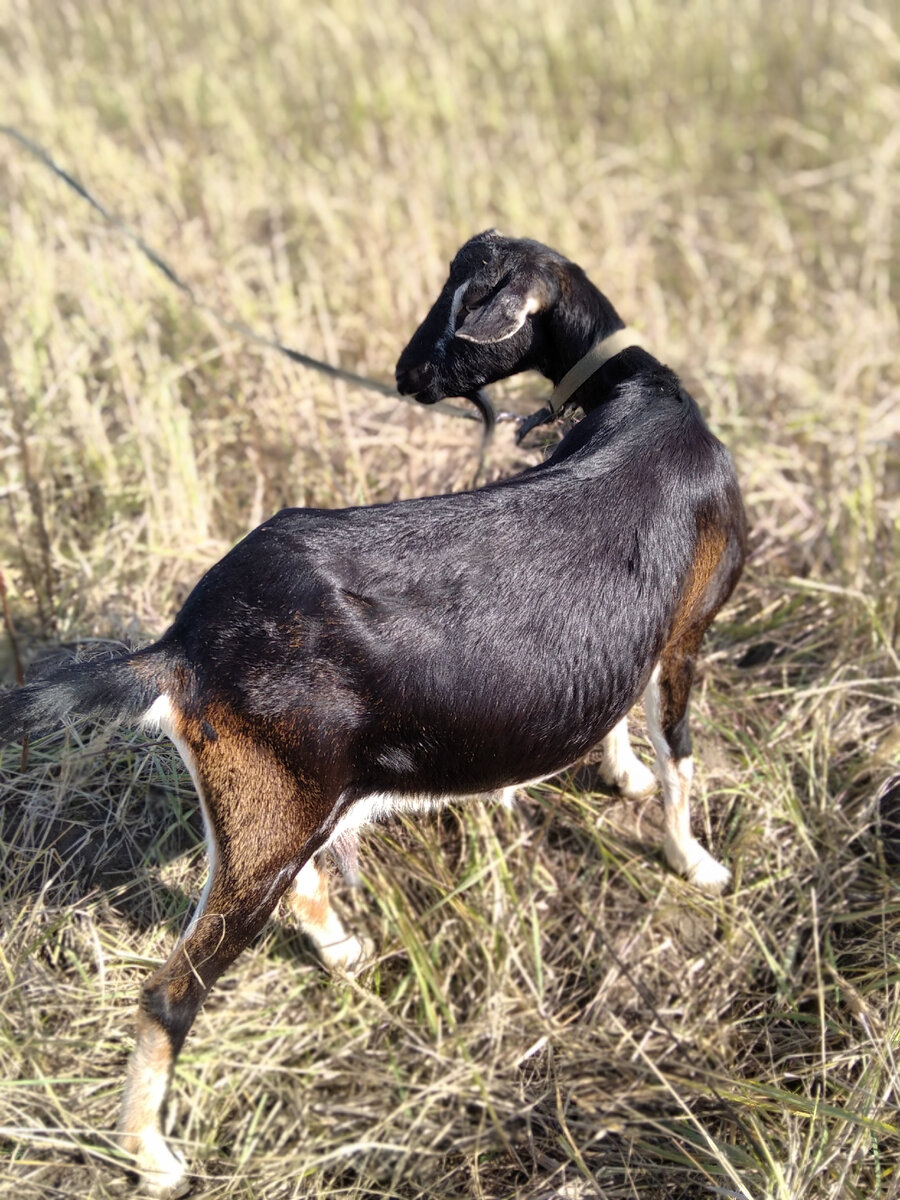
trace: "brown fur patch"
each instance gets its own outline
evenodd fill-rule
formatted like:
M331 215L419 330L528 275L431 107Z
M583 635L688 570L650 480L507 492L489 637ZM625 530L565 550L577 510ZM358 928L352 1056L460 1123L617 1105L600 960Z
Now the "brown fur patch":
M299 858L309 837L328 814L330 806L317 786L284 761L283 748L290 733L245 717L218 700L200 706L195 717L176 711L176 732L190 747L203 788L207 810L222 863L227 868L231 885L240 889L264 873L269 863L279 870L286 862Z
M139 1153L142 1137L148 1129L157 1129L160 1111L168 1089L174 1056L171 1040L166 1032L153 1017L139 1009L137 1023L137 1037L135 1049L130 1060L119 1122L123 1148L133 1154Z
M327 877L323 871L317 869L314 889L310 892L302 893L292 889L286 896L286 904L299 922L305 928L321 929L326 926L330 909Z
M693 643L695 634L697 647L714 612L709 611L710 606L704 603L711 583L724 553L728 540L725 531L719 527L700 526L690 574L672 624L668 645L673 645L683 640ZM695 633L699 627L699 636ZM695 652L696 647L688 653Z
M723 562L728 544L728 535L721 526L700 525L691 571L684 589L661 660L660 695L660 717L664 734L673 751L690 753L690 740L687 726L681 727L686 715L694 676L694 662L704 634L724 599L721 586L716 587L716 577Z
M305 778L291 767L278 729L242 716L222 702L196 703L189 713L172 703L171 718L173 733L190 754L215 850L211 879L202 912L167 962L151 976L143 988L141 1003L146 1015L166 1029L176 1055L208 990L260 930L306 856L310 838L329 811L321 789L313 789ZM209 736L208 725L215 729L215 739Z

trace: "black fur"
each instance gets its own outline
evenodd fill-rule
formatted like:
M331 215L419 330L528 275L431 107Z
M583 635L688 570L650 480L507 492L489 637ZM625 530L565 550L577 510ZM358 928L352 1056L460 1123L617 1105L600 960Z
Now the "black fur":
M491 230L470 239L455 256L445 288L397 361L397 381L400 392L414 395L420 403L431 404L453 394L468 394L473 388L454 393L455 380L480 378L485 385L528 369L537 369L556 385L568 369L599 340L625 325L608 299L589 281L580 267L531 239L508 239ZM542 307L513 338L483 345L444 336L455 289L471 278L464 308L457 316L456 331L464 334L467 320L498 298L502 304L509 289L533 295Z
M207 574L189 598L166 639L169 651L190 665L200 697L217 692L231 709L278 725L282 753L299 767L330 776L345 802L374 791L469 794L548 774L572 762L598 742L639 697L666 638L691 564L698 519L721 521L732 478L729 459L671 373L646 357L641 377L614 385L603 404L565 438L550 460L520 476L473 492L336 512L285 509L252 533Z
M0 696L0 745L25 736L38 736L56 729L67 716L103 715L110 718L123 720L143 713L160 693L160 682L167 677L165 653L154 647L118 658L87 662L70 662L53 670L46 678L29 684Z
M368 792L471 794L552 773L575 761L600 740L637 700L668 638L691 567L700 525L726 527L733 542L743 536L740 500L730 459L674 373L641 349L619 354L575 394L589 414L565 437L549 460L509 480L470 492L347 510L286 509L249 534L199 582L161 642L142 656L156 668L136 676L134 657L103 666L76 666L0 699L0 738L44 730L70 711L138 714L164 689L214 739L217 730L206 709L212 701L251 721L291 769L316 779L340 810ZM485 234L457 254L445 291L398 361L401 382L430 349L427 401L468 392L498 376L538 364L558 379L589 345L623 325L616 312L576 266L538 244ZM487 272L475 288L489 301L522 271L550 309L531 318L515 336L491 346L456 338L435 354L458 280L477 268Z

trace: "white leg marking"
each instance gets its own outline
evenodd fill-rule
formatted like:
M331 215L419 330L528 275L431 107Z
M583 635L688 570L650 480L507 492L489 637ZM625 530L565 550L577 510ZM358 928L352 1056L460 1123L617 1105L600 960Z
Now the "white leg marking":
M189 1184L183 1161L170 1150L162 1133L160 1117L170 1083L173 1061L170 1043L165 1031L148 1017L139 1015L137 1043L129 1063L118 1128L121 1143L126 1152L134 1155L143 1191L159 1200L171 1200L188 1190Z
M603 757L600 769L600 775L603 782L618 789L626 798L639 799L651 793L657 787L657 779L653 772L638 759L631 746L628 735L627 717L623 717L621 721L611 730L602 743Z
M659 682L660 668L658 664L653 672L644 697L650 738L656 752L657 764L662 784L664 804L664 853L671 867L704 891L717 894L723 890L731 878L731 872L714 858L691 834L689 793L693 774L693 762L690 756L679 761L674 760L663 733Z
M314 859L310 859L299 872L294 883L294 889L287 899L288 904L303 931L311 938L324 965L334 971L350 972L373 954L374 948L368 939L359 939L346 931L340 919L329 902L326 876L316 867Z
M203 914L211 887L218 857L218 851L214 836L207 805L195 759L188 745L176 734L173 708L167 694L162 694L154 703L143 717L142 724L156 727L168 736L178 751L191 777L200 803L204 824L208 862L208 874L203 890L190 922L182 936L182 941L192 934Z
M173 1059L170 1042L164 1030L150 1018L139 1012L137 1042L129 1063L119 1123L122 1146L135 1157L143 1191L157 1200L171 1200L186 1193L190 1185L182 1159L169 1149L161 1129L161 1115L171 1081ZM183 936L182 941L192 933L203 912L211 885L217 858L217 849L196 762L188 746L177 734L174 709L168 696L163 693L153 704L144 716L142 723L159 729L171 739L186 765L196 789L204 818L209 865L208 877L195 913Z

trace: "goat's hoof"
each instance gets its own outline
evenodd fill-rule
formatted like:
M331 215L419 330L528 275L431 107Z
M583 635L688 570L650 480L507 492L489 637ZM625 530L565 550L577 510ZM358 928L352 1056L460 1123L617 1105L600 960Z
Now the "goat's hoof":
M601 764L599 771L601 781L607 786L615 789L626 799L634 800L643 799L656 790L658 783L656 775L635 757L631 762L621 765L605 767Z
M142 1193L153 1200L175 1200L186 1195L190 1191L191 1183L186 1174L182 1173L182 1177L170 1183L161 1183L156 1175L149 1177L142 1176L141 1189Z
M353 935L348 935L343 939L320 947L319 952L323 965L330 971L340 974L353 975L374 957L375 949L373 941L367 937L359 938Z
M710 895L721 895L732 879L732 873L729 868L718 862L710 856L708 863L699 864L688 877L691 883Z
M122 1148L133 1159L133 1169L138 1175L140 1193L156 1200L173 1200L184 1195L190 1190L191 1184L182 1155L172 1152L159 1128L150 1127L137 1132L128 1132L120 1128L117 1138Z
M664 848L666 858L672 868L701 890L711 895L720 895L730 882L732 875L730 869L720 863L696 841L692 840L688 846L678 846L667 842Z
M637 800L645 798L654 792L659 784L655 773L637 760L613 782L622 796L630 800Z
M725 866L713 859L710 863L697 870L690 877L690 881L697 888L711 896L720 896L731 882L731 871Z
M152 1139L152 1145L145 1143L136 1163L140 1181L140 1192L154 1200L174 1200L187 1194L192 1185L183 1160L169 1149L162 1137L158 1136Z

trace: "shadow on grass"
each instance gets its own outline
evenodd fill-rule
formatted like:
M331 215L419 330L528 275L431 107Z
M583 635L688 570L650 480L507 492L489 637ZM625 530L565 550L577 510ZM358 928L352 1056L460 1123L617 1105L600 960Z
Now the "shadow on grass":
M197 903L207 869L203 821L196 792L173 747L164 738L152 739L144 733L81 725L78 730L40 739L29 747L25 769L21 771L21 748L15 744L0 751L0 909L14 913L38 902L46 915L103 903L136 934L163 929L175 944ZM279 956L307 964L319 964L311 943L276 911L272 919L284 927L276 945Z

